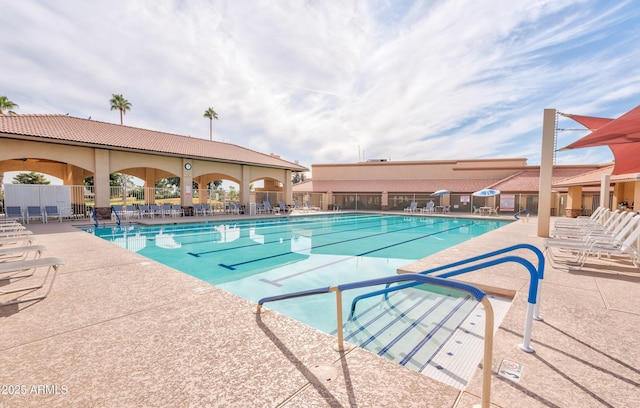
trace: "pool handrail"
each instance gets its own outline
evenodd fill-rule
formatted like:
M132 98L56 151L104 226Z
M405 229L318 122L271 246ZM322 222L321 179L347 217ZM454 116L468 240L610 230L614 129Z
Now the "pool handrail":
M111 206L111 210L113 214L115 214L118 227L119 226L121 225L121 221L119 216L117 212L114 208L115 207Z
M538 280L544 280L545 258L543 252L538 248L530 244L522 243L510 246L466 259L441 266L418 272L416 273L424 274L428 274L467 264L520 249L527 249L533 252L536 256L538 260L537 272ZM536 296L537 302L536 301L532 318L539 321L543 320L540 314L541 285L538 285L538 292Z
M98 221L97 216L95 212L95 208L91 206L92 207L89 207L92 217L94 221L94 225L96 229L97 228L99 224Z
M517 256L520 260L510 260L519 263L526 267L530 273L530 284L528 302L528 308L525 320L525 332L523 336L523 343L519 344L520 349L530 353L534 351L533 347L530 344L532 325L532 320L543 320L539 313L541 301L541 286L537 281L544 279L545 258L541 250L530 244L516 244L511 246L434 268L419 272L419 274L429 274L467 264L520 249L527 249L532 251L536 256L538 260L538 266L536 269L531 262ZM361 295L353 299L350 317L355 309L355 303L359 300L369 297L384 294L386 300L387 296L384 289L368 294ZM436 275L439 277L449 277L476 270L466 268L456 273ZM416 282L403 285L402 289L418 285ZM537 273L537 280L534 284L532 266ZM532 286L535 286L535 296L532 298ZM483 267L488 267L493 265L487 265ZM390 288L388 284L385 289ZM521 262L521 260L526 261L526 263Z
M258 302L256 314L260 314L263 303L325 293L336 292L336 298L338 350L343 352L344 344L342 310L342 291L396 282L411 281L446 287L463 291L472 295L477 301L482 303L485 309L485 334L483 364L483 375L482 408L490 408L490 400L492 369L493 336L494 316L493 309L485 292L469 284L437 277L420 274L402 274L392 276L350 283L334 286L294 292L262 298Z

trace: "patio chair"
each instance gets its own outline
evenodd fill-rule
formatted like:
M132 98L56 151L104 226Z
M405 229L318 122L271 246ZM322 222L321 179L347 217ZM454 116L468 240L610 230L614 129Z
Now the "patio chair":
M280 211L286 213L290 211L290 208L286 206L286 205L283 200L282 202L281 199L278 203Z
M21 207L17 206L9 206L5 208L5 219L8 220L20 220L21 224L25 222L25 218L23 213Z
M308 211L318 211L321 209L318 207L312 206L311 202L309 200L305 200L305 204Z
M29 222L34 219L38 219L42 221L43 223L45 222L45 218L42 211L41 207L37 206L28 206L27 209L27 223L31 223Z
M415 212L417 208L417 202L413 201L415 202L411 202L409 207L407 207L403 210L406 212Z
M268 201L264 201L263 204L265 208L265 212L266 211L269 213L280 213L280 208L278 207L275 208L271 207L270 202Z
M617 210L607 219L602 224L598 223L593 224L589 223L579 227L575 226L571 227L555 227L550 233L551 238L573 238L571 237L583 238L594 233L611 233L624 227L636 213L624 212Z
M150 210L150 207L147 205L139 205L138 208L138 216L139 218L143 218L146 216L149 218L153 218L153 214Z
M184 216L184 209L178 204L173 204L171 207L171 216L175 218L176 217L180 216Z
M43 299L47 297L53 285L58 270L63 263L59 258L52 257L50 258L43 258L20 261L8 262L0 263L0 276L5 280L11 281L13 279L18 277L11 274L20 273L27 271L33 271L27 275L20 275L19 281L23 281L25 276L30 277L34 275L38 269L46 268L47 270L41 283L30 286L23 286L15 288L11 288L12 282L6 285L1 286L0 295L3 299L8 294L23 292L32 292L44 287L48 280L49 284L45 293L36 296L26 297L17 296L16 298L5 301L0 301L0 306L3 306L20 303L39 300Z
M481 214L481 209L478 207L474 206L472 207L473 209L473 214Z
M135 205L127 205L125 208L125 217L127 220L133 217L138 218L139 218L140 215L138 210L137 210Z
M56 219L57 218L59 222L62 222L62 215L59 210L57 206L45 206L44 216L45 220L45 222L48 222L50 218Z
M496 215L497 217L499 210L499 206L497 206L497 207L489 209L488 215Z
M293 202L294 206L294 210L302 212L306 212L307 210L307 209L302 207L298 201L294 199Z
M162 213L163 218L168 215L170 216L172 215L172 211L171 204L165 203L166 204L162 204Z
M152 218L155 218L156 215L160 217L164 217L164 213L161 206L157 204L152 204L149 209Z
M429 201L424 207L420 209L421 212L430 213L434 212L435 205L433 201Z

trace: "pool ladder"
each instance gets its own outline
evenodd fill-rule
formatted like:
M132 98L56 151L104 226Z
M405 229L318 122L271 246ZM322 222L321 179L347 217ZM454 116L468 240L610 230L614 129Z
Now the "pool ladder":
M386 288L353 298L349 318L353 319L355 307L358 301L364 298L381 295L387 297L390 292L417 286L425 283L437 286L459 290L469 294L484 306L486 316L484 342L482 408L489 408L490 404L494 317L493 309L485 292L469 284L451 280L447 278L509 262L517 263L525 267L529 273L530 277L528 300L528 305L523 343L519 345L520 349L527 352L533 352L530 342L532 319L541 320L539 315L540 281L544 276L544 254L537 248L528 244L518 244L509 247L417 273L399 275L339 285L289 293L263 298L258 301L257 313L261 312L264 303L331 292L336 292L337 332L337 351L344 351L344 346L342 292L347 290L382 285ZM538 262L537 268L528 260L518 256L508 255L496 259L484 260L521 249L530 250L536 255ZM395 283L404 283L398 286L390 286ZM436 276L429 276L439 272L443 272Z

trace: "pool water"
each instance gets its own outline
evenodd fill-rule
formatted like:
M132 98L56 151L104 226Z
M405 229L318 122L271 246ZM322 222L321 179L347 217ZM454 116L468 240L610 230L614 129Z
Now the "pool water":
M147 226L139 225L90 228L88 232L254 302L267 296L394 275L399 267L506 225L510 221L438 217L341 213L332 214L245 220ZM335 294L327 294L269 303L268 307L327 333L336 332ZM354 296L379 288L346 291L343 298L345 315Z

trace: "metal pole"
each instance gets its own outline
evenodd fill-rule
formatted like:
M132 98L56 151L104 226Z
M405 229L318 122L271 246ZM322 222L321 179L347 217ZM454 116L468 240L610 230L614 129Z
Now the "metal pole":
M336 287L331 287L330 291L336 291L336 298L337 320L337 351L344 351L343 329L342 306L342 300L341 291Z
M494 328L494 315L492 307L487 296L484 296L481 302L485 309L486 320L485 323L485 337L484 346L483 369L483 379L482 402L482 408L490 408L491 402L491 390L492 368L493 332Z

